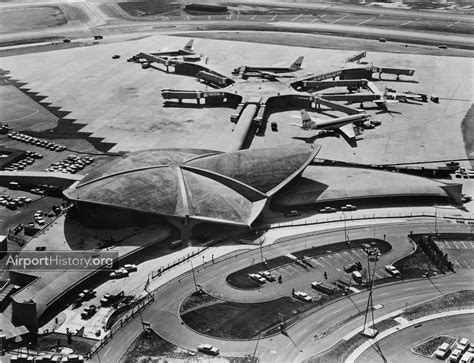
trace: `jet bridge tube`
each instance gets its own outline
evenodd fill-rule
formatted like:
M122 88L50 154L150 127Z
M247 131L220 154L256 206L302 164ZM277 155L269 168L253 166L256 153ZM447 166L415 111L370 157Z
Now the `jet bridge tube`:
M230 143L230 150L241 150L244 144L253 123L253 119L257 112L258 106L257 104L252 104L248 103L244 108L233 131L233 135L232 139Z

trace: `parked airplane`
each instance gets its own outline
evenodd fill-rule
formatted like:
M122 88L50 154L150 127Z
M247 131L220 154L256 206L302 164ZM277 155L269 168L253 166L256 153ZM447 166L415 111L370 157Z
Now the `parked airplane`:
M298 124L292 123L292 125L297 126L304 130L337 130L349 141L355 141L356 134L354 130L354 123L362 123L367 122L370 116L365 113L361 113L342 117L333 119L313 121L309 115L303 108L300 112L301 113L302 123Z
M193 45L194 39L190 39L182 49L167 51L161 51L150 53L151 54L157 56L166 56L170 57L185 56L190 56L195 54L195 50L193 49Z
M394 100L399 102L403 102L408 103L406 102L412 101L427 102L428 98L426 94L416 93L410 91L404 92L399 93L394 90L386 88L384 95L385 99L388 100Z
M232 73L243 77L246 76L260 76L266 78L271 78L284 77L279 74L284 73L288 73L295 72L299 70L303 69L302 65L304 57L300 55L289 67L269 66L242 66L234 69Z

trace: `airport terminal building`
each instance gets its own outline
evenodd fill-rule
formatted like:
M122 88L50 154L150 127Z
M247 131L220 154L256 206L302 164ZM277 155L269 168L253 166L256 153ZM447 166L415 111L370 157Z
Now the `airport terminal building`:
M66 190L63 194L76 206L69 211L83 225L113 228L135 227L145 224L172 226L180 232L181 240L185 241L206 231L215 233L244 231L260 224L262 215L266 209L290 209L313 204L332 205L336 206L368 199L376 199L382 206L384 198L408 200L422 196L433 200L444 199L453 204L459 203L461 192L461 184L447 184L415 176L371 169L324 166L313 162L319 150L319 146L292 146L276 148L242 150L228 153L198 149L157 149L134 152L115 158L110 162L96 168ZM71 272L66 274L59 271L46 271L33 276L21 271L11 270L10 277L12 282L24 288L12 296L13 318L16 324L24 325L31 331L36 331L46 318L60 306L62 298L57 298L79 287L79 282L84 284L86 277L83 272ZM93 278L96 272L90 272L86 279Z

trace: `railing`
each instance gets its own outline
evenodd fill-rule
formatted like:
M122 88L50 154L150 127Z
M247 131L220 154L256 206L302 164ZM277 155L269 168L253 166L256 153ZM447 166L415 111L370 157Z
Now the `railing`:
M300 226L322 224L343 221L351 221L369 219L408 218L432 218L462 220L474 225L474 220L471 215L468 218L445 216L419 212L421 213L375 214L352 216L348 218L342 218L347 216L341 216L322 220L296 221L258 226L253 230L265 230L295 226ZM147 306L154 300L154 295L157 290L180 284L182 279L191 274L191 271L187 271L179 276L157 287L146 298L147 302L142 305L139 310L135 311L136 306L130 314L125 316L110 329L110 333L102 340L93 347L87 356L88 359L104 346L121 327ZM221 240L213 240L200 249L181 258L170 264L158 274L159 269L152 272L152 279L159 277L165 272L169 271L179 266L183 263L207 250L210 246L219 242ZM249 250L239 251L230 253L212 260L212 263L207 263L203 261L202 265L195 266L194 271L198 273L215 263L239 257L246 254L252 253L254 249ZM277 242L284 242L300 238L306 234L325 233L328 231L313 231L311 232L279 238ZM299 313L305 316L312 314L319 309L313 306ZM274 244L261 247L262 251L268 250L274 247ZM256 240L260 243L265 240L265 236L259 236ZM239 235L231 236L227 235L224 239L235 238ZM352 315L349 320L355 318Z
M360 215L342 215L338 217L329 218L321 218L312 220L294 221L270 224L256 226L253 230L265 230L290 227L298 226L322 224L344 221L352 221L372 219L381 219L404 218L434 218L459 221L466 222L469 224L474 224L474 216L470 215L468 217L444 215L421 212L417 213L388 213L376 213Z
M151 304L154 300L154 293L147 295L135 306L115 323L112 326L105 336L99 342L95 344L85 356L86 359L90 359L94 354L110 341L117 332L127 323L139 313L147 306Z

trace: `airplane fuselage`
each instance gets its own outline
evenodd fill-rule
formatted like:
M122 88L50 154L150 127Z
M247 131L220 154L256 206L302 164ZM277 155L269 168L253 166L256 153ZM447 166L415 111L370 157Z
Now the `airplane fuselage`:
M369 117L367 114L358 114L354 115L346 116L334 119L322 120L318 120L318 121L315 125L317 129L336 129L348 124L366 121Z
M246 66L246 72L263 72L280 73L284 73L293 72L297 70L289 67L250 67Z

